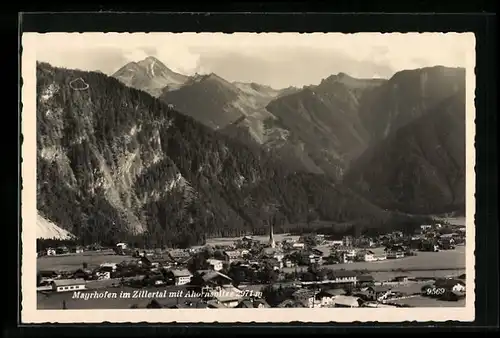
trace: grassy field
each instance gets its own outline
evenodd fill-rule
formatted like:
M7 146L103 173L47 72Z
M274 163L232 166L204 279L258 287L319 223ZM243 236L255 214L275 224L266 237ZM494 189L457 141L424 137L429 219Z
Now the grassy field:
M110 250L109 251L95 252L87 252L79 254L74 254L51 256L44 256L37 259L37 270L75 270L82 267L83 263L86 262L90 268L97 266L103 263L119 263L125 260L131 260L133 257L116 255Z
M464 217L455 217L451 218L442 218L443 220L453 225L464 226L466 226L466 218Z
M376 262L360 262L329 265L325 265L325 267L335 269L356 270L379 271L402 270L410 271L415 270L450 270L454 269L458 270L465 269L465 246L457 246L456 250L450 250L438 252L417 252L417 256L411 256L400 259L388 260ZM371 250L377 253L384 250L380 248ZM288 272L294 271L294 268L285 268L284 270Z

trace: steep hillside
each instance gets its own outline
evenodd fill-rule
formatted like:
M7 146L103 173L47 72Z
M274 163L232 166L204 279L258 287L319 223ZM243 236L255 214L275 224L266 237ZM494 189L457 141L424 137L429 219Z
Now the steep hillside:
M465 206L465 91L459 92L427 111L420 117L390 134L380 143L370 148L354 163L345 178L346 185L353 187L376 204L389 209L398 209L405 212L424 214L462 211Z
M36 233L37 239L49 239L66 240L74 238L74 235L63 229L59 227L52 222L48 220L38 213L37 212L36 229Z
M172 91L165 91L159 98L169 104L173 104L175 109L193 118L207 126L213 129L217 129L239 119L243 112L231 104L237 100L240 94L240 90L232 84L225 80L214 74L207 75L198 75L194 77L178 90Z
M235 82L232 84L239 89L253 98L256 102L256 106L265 106L269 102L269 98L277 97L281 90L277 90L269 86L253 83Z
M374 140L380 140L399 128L419 118L443 100L460 91L465 89L465 68L450 68L437 66L398 72L387 82L364 95L360 106L360 117L366 129Z
M112 76L128 86L145 91L154 96L157 97L161 94L163 90L174 90L180 88L190 77L176 73L169 69L159 60L153 57L149 57L139 62L131 62L121 68L116 72Z
M174 91L165 91L160 98L167 103L174 105L176 109L213 129L222 129L238 121L241 126L245 126L252 140L261 144L265 136L262 121L273 116L264 109L271 100L280 95L280 91L269 87L253 83L231 83L213 73L206 75L198 75L194 77L178 90Z
M372 227L387 224L390 214L372 205L347 189L335 186L322 175L295 174L269 157L260 149L254 149L211 130L189 117L170 109L166 104L141 91L125 86L114 78L97 73L55 68L47 64L37 64L37 207L47 218L73 233L85 242L111 243L132 235L141 238L151 245L184 245L202 242L206 236L237 235L261 227L272 215L278 224L303 221L313 217L334 222L350 222ZM77 87L73 85L77 79L82 85Z
M291 170L305 172L320 174L324 174L324 172L309 156L304 148L304 144L301 140L289 138L290 132L278 123L280 122L274 117L262 119L253 119L247 116L242 116L234 122L218 130L218 132L239 141L254 149L260 148L268 153L268 155ZM256 129L262 131L257 137L255 131Z
M333 177L340 178L347 167L349 161L358 156L366 149L369 141L369 136L358 114L361 99L365 91L381 85L386 80L372 79L356 79L342 73L325 78L318 86L309 86L298 92L273 100L266 109L280 120L269 123L278 124L289 132L287 136L295 143L301 142L305 153L324 172Z

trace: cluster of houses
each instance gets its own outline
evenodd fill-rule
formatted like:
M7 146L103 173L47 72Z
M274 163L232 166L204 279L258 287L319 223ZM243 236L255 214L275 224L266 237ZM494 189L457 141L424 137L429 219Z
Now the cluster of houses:
M229 245L186 249L158 250L136 250L123 243L118 243L114 249L117 255L130 256L119 263L103 263L91 269L85 264L74 271L38 271L37 287L39 291L58 293L92 288L92 281L110 280L112 286L144 289L174 286L196 291L211 297L201 297L197 305L176 304L176 307L189 306L200 306L229 308L242 307L355 307L405 306L393 301L415 296L440 297L440 299L455 300L465 296L465 281L458 279L430 280L416 280L403 275L391 281L377 282L372 276L349 270L325 268L321 265L361 261L370 262L391 259L398 259L415 253L414 239L397 232L375 238L354 238L348 235L339 240L331 240L322 235L308 235L297 239L290 237L276 243L271 227L268 244L247 235ZM423 225L420 230L418 250L422 250L422 243L431 239L441 247L445 241L454 244L462 239L453 233L449 236L439 235L439 227ZM262 296L262 291L248 292L249 288L256 286L271 288L285 284L289 292L285 298L270 304ZM163 307L160 300L154 299L147 307ZM382 245L386 247L383 252L376 253L371 249ZM429 292L428 287L439 288L440 292Z
M449 226L445 227L439 223L432 225L420 225L420 232L411 237L411 243L417 246L420 251L435 251L455 249L456 245L461 245L465 244L466 232L466 228L459 226Z
M37 257L50 256L62 255L75 254L79 254L85 251L100 251L104 249L101 245L97 244L82 246L74 246L70 247L63 245L55 247L50 247L37 251Z
M322 307L411 307L406 300L416 297L430 297L442 300L455 301L465 297L465 284L464 280L454 279L439 279L423 285L420 283L389 282L388 284L376 285L367 281L360 280L360 287L349 290L333 287L325 283L323 287L309 288L300 288L293 292L292 296L278 304L277 307L305 307L307 308ZM431 293L425 290L442 290L444 291Z

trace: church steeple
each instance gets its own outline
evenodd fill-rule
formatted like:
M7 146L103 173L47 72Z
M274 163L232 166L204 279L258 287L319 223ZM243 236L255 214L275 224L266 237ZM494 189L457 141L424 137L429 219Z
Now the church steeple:
M271 248L275 248L275 244L276 246L274 239L273 229L273 225L271 222L270 226L269 239L269 244Z

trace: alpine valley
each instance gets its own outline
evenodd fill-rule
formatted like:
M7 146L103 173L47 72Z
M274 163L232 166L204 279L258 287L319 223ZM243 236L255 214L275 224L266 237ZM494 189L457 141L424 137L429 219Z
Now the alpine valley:
M150 245L185 246L202 243L208 237L263 233L271 221L276 231L323 226L333 232L375 232L389 228L409 229L428 219L427 215L463 211L465 204L465 69L438 67L399 71L391 79L357 79L343 73L328 76L317 85L276 89L262 84L230 82L215 74L188 76L176 73L155 58L149 57L142 61L125 65L111 76L100 73L59 68L37 62L37 205L40 223L62 228L56 232L77 237L83 243L113 243L124 240L146 241ZM85 85L75 89L75 80Z

